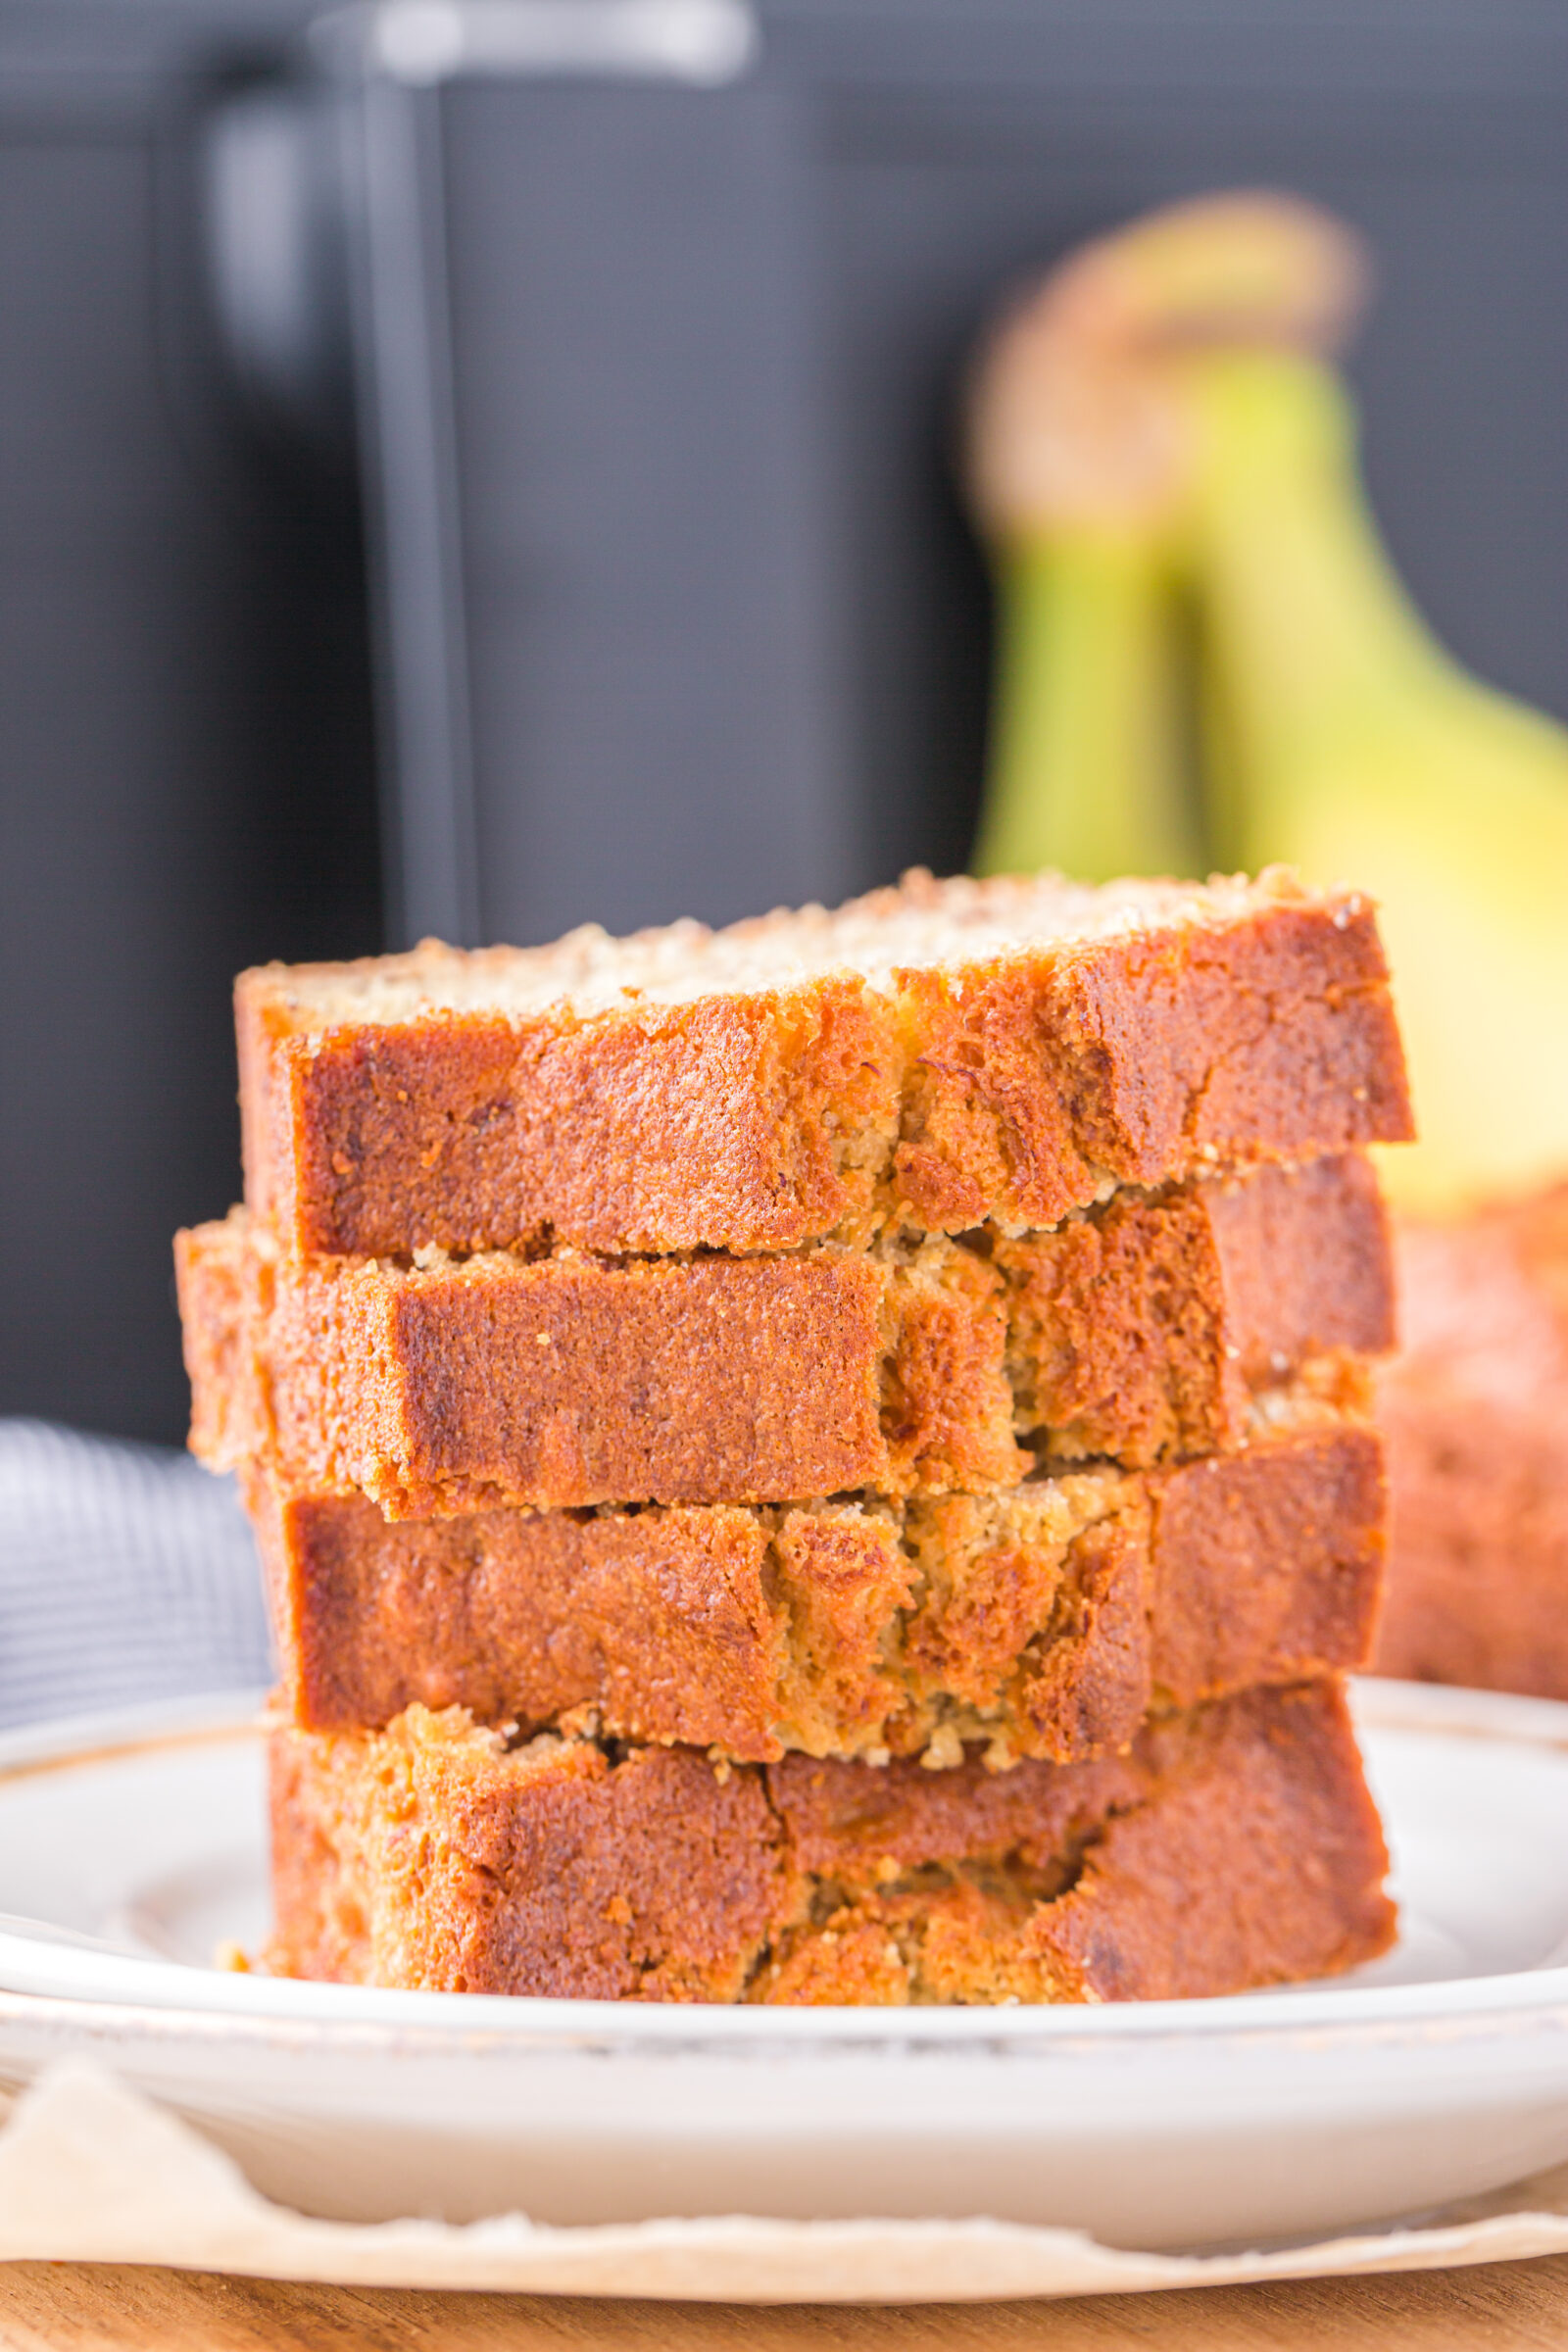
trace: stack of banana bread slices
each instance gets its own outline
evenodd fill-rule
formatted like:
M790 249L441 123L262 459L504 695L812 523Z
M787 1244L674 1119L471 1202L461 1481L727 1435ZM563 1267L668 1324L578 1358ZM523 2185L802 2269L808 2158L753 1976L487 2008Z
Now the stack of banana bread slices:
M1371 908L1273 872L1254 883L932 882L712 932L691 923L618 942L587 929L542 951L420 949L365 964L253 970L237 988L248 1205L177 1243L196 1453L241 1476L265 1559L285 1684L271 1756L277 1971L351 1982L487 1992L792 2002L1085 2000L1210 1993L1346 1968L1389 1942L1385 1854L1339 1681L1368 1649L1385 1547L1382 1461L1364 1411L1369 1362L1392 1338L1386 1224L1361 1146L1409 1133L1402 1058Z

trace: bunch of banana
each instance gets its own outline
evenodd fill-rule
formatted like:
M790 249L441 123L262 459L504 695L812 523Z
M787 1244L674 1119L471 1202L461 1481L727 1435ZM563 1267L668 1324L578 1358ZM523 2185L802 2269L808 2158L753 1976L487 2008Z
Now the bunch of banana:
M1354 416L1331 356L1361 309L1367 273L1358 244L1339 223L1291 199L1248 194L1174 207L1074 256L999 332L984 358L971 404L971 472L976 508L995 552L1001 635L992 769L977 859L983 871L1050 863L1086 875L1289 862L1316 882L1349 881L1379 898L1408 1049L1423 1143L1389 1161L1390 1187L1408 1203L1444 1208L1542 1182L1568 1169L1568 731L1473 680L1440 648L1399 586L1357 477ZM1196 611L1200 659L1186 727L1177 646L1186 611Z
M1171 488L1181 471L1176 413L1139 362L1063 329L1054 284L1001 327L977 380L973 404L972 479L974 502L991 544L997 583L997 667L989 785L976 859L983 872L1054 867L1095 882L1137 871L1199 873L1203 849L1184 763L1179 652L1168 618L1179 576Z

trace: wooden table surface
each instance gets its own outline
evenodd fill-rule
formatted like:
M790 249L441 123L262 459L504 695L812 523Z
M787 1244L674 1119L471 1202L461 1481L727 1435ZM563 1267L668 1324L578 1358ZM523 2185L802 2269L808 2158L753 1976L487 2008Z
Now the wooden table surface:
M0 2347L17 2352L255 2352L262 2347L307 2347L318 2352L1105 2352L1155 2344L1167 2352L1277 2352L1277 2348L1375 2346L1378 2352L1427 2352L1469 2345L1494 2352L1568 2346L1568 2256L1459 2271L1078 2300L956 2306L769 2308L333 2288L119 2267L23 2263L0 2266Z

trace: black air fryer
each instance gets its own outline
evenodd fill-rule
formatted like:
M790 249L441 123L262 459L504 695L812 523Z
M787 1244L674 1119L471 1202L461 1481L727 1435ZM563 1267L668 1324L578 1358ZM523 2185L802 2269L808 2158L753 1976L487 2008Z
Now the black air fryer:
M299 12L243 0L151 6L140 0L0 0L0 1221L8 1250L0 1332L0 1408L172 1441L182 1435L186 1403L172 1295L170 1238L176 1224L220 1210L237 1192L233 1049L226 995L235 965L264 956L364 952L380 942L379 888L364 575L351 451L303 445L280 415L261 412L227 363L211 289L204 171L211 111L294 42Z
M398 931L536 940L592 916L616 929L695 911L713 919L877 883L916 859L947 869L966 860L982 760L989 626L984 575L955 494L955 410L968 352L997 300L1084 236L1170 196L1229 184L1273 183L1318 197L1365 229L1382 264L1382 301L1356 363L1368 409L1371 483L1397 556L1442 631L1488 675L1568 714L1568 13L1497 0L1359 0L1348 7L1054 0L612 0L605 6L444 5L389 0L317 44L346 110L362 297L360 349L389 660L389 870Z

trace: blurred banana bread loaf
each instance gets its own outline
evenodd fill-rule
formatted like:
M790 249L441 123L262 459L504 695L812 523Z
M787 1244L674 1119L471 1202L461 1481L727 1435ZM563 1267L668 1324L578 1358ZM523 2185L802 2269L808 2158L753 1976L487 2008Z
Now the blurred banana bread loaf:
M1568 1698L1568 1184L1447 1225L1400 1219L1396 1231L1402 1348L1377 1377L1378 1413L1387 1434L1391 1492L1391 1540L1387 1599L1375 1665L1384 1674Z

